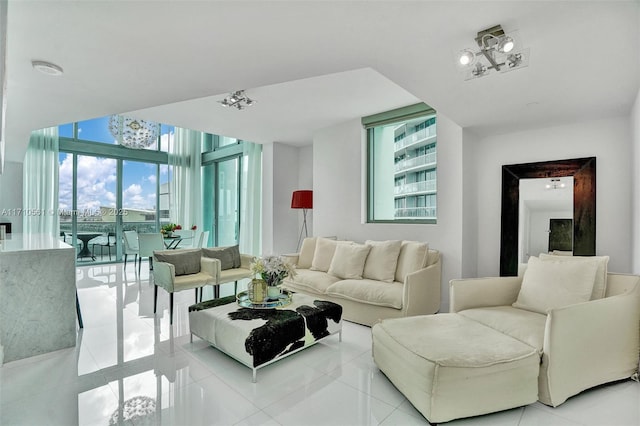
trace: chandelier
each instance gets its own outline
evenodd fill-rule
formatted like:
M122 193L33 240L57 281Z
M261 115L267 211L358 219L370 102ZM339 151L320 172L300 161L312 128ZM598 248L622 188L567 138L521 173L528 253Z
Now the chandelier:
M239 90L229 94L229 95L221 101L217 101L224 107L233 107L239 110L241 110L247 107L254 105L256 101L251 99L247 96L245 94L244 90Z
M143 149L147 148L157 141L158 135L158 124L154 122L117 115L111 115L108 127L112 135L117 139L119 144L128 148L139 149Z
M529 49L521 49L518 45L517 38L517 34L514 32L506 34L500 24L482 31L478 32L475 40L480 50L476 51L470 48L464 49L459 52L457 59L459 64L463 69L465 73L465 80L468 80L488 75L490 70L492 70L503 73L528 66L529 62Z

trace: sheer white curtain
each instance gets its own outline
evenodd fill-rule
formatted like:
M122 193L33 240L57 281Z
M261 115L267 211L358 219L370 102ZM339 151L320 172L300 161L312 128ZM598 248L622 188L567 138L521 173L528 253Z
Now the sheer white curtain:
M58 164L59 143L57 126L32 132L23 167L23 233L28 234L40 233L47 234L57 237L59 233L58 208L58 195L59 185Z
M201 159L203 132L175 127L174 140L169 153L169 165L172 169L172 179L170 185L172 200L170 208L171 222L179 224L185 229L189 229L193 224L202 230L201 175Z
M243 187L241 193L240 229L239 246L241 253L251 254L256 256L261 254L262 242L261 236L262 232L261 226L262 208L262 145L248 142L244 142L242 179Z

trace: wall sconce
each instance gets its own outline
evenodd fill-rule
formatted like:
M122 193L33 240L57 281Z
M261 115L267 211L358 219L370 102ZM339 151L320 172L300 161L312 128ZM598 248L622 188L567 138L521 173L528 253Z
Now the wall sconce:
M526 67L529 63L529 49L524 49L520 48L518 40L518 34L514 32L506 34L500 24L482 31L478 32L475 40L480 50L476 51L473 49L467 48L460 51L457 57L458 65L462 67L465 73L465 80L468 80L488 75L490 70L494 70L502 73Z
M313 208L313 190L299 190L292 193L291 209L303 209L303 217L304 215L303 225L301 229L297 247L300 248L300 244L302 239L302 234L304 230L305 234L305 237L308 237L307 222L307 210Z

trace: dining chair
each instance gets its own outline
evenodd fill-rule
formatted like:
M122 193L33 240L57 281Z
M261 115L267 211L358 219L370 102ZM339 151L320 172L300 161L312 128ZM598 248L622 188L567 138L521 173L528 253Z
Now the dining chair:
M109 260L111 260L111 247L115 248L116 244L116 236L115 232L107 232L106 234L95 240L96 242L92 244L92 252L95 257L95 246L99 246L101 251L100 255L102 259L103 254L103 250L106 246L108 249Z
M197 248L207 247L208 245L209 231L202 231L199 237L198 244Z
M123 239L124 269L126 269L128 255L135 255L134 264L138 262L139 250L138 234L134 229L129 231L124 231L123 235L124 237ZM141 263L141 257L140 260Z
M153 252L157 250L165 250L165 247L163 237L161 233L142 233L138 235L139 251L139 255L141 258L148 257L149 259L149 269L153 271ZM140 272L140 264L138 268Z

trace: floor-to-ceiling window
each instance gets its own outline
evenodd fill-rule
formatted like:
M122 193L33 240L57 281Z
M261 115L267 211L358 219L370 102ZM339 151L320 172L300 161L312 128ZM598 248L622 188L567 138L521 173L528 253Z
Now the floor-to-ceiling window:
M105 262L121 260L122 231L131 229L140 232L156 232L160 223L168 222L168 208L163 210L161 193L168 187L169 172L167 165L167 153L174 127L163 125L156 140L144 149L131 149L117 144L118 140L109 130L109 116L60 126L59 213L61 238L77 247L79 262Z
M242 142L235 139L214 135L208 147L209 151L203 155L203 188L204 198L203 215L205 222L205 229L210 231L210 245L217 246L225 246L238 244L240 228L240 195L242 152Z

